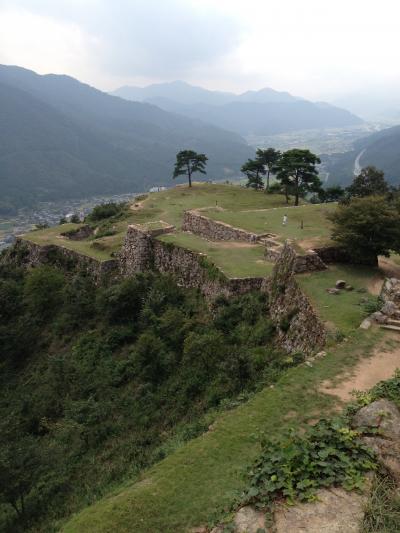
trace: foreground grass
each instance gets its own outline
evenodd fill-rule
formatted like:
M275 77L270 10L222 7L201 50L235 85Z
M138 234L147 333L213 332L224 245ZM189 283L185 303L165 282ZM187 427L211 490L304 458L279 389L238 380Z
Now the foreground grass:
M194 234L181 232L160 236L159 239L165 242L171 242L177 245L199 252L206 254L214 264L218 266L228 277L248 277L255 276L266 277L270 275L274 265L273 263L264 261L264 247L260 245L247 245L247 243L223 242L224 243L208 241Z
M377 268L338 264L329 266L327 270L310 274L297 275L297 280L304 291L309 297L322 320L326 321L329 325L345 334L357 328L366 315L365 301L374 304L378 298L371 293L371 278L381 275ZM336 280L344 280L349 284L354 287L354 291L342 291L337 295L330 295L325 289L335 286Z
M211 520L216 510L221 510L230 505L236 493L244 488L244 471L260 451L259 440L261 433L265 432L269 435L277 435L289 426L297 428L318 417L322 412L327 415L336 407L336 399L317 390L323 380L335 378L348 367L354 366L360 358L368 355L376 342L382 339L383 333L358 331L348 342L338 345L323 359L316 362L312 368L304 365L289 370L273 388L267 388L256 394L247 403L220 415L214 424L214 428L176 451L145 473L140 481L131 485L127 484L110 496L87 508L72 518L62 529L63 533L109 532L113 531L142 533L157 532L182 532Z

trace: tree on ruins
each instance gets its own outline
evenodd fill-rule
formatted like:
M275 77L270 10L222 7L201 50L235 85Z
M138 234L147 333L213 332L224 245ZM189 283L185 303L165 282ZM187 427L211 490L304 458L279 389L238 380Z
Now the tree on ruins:
M389 186L384 177L384 172L379 170L373 166L367 166L361 170L360 174L355 177L351 185L345 190L350 197L359 197L357 198L373 195L383 195L389 192Z
M174 179L180 176L187 176L188 178L189 187L193 186L192 185L192 177L193 173L198 172L202 174L206 174L206 163L208 159L205 154L199 154L192 150L184 150L179 152L176 156L176 160L173 175L173 179Z
M318 176L318 172L316 165L320 163L320 159L313 153L306 149L292 149L283 153L275 165L273 170L277 180L281 182L285 189L287 203L291 193L295 198L295 206L299 205L299 198L309 192L318 192L321 187L321 182Z
M264 188L264 183L262 177L266 172L266 171L262 162L255 160L249 159L241 168L241 172L246 175L247 179L246 187L255 189L256 190L260 190Z
M269 191L270 187L270 175L276 165L278 161L281 156L281 152L273 148L269 148L265 149L257 149L256 154L256 161L262 164L264 168L266 176L266 191Z

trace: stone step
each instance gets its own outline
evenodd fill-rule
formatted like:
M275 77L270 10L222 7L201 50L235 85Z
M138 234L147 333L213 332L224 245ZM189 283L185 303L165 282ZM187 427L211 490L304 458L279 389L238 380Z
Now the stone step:
M392 326L396 326L400 327L400 320L396 320L396 319L389 318L386 323L388 325Z
M383 329L395 331L400 332L400 328L399 326L389 325L381 325L383 326L379 326Z

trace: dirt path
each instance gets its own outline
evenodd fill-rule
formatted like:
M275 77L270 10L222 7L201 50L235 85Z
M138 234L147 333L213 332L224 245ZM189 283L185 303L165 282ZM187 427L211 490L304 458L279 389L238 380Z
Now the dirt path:
M320 391L327 394L335 395L345 402L349 401L352 397L351 392L354 390L366 391L372 387L380 381L388 379L392 376L397 368L400 368L400 335L396 334L386 337L386 340L390 339L393 343L392 347L378 346L371 357L362 360L352 369L351 373L344 375L341 383L335 386L330 382L323 382Z

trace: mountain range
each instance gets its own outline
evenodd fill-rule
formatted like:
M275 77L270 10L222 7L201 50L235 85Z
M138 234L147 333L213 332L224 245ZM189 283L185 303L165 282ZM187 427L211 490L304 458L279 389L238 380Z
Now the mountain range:
M148 103L130 102L102 92L71 77L60 75L40 75L20 67L0 65L0 214L41 201L148 190L149 186L170 184L176 152L187 147L205 153L209 156L208 178L224 178L238 173L241 165L253 152L240 136L195 119L170 113Z
M361 124L363 120L346 110L323 102L311 102L284 92L276 91L270 88L265 88L258 91L248 91L238 95L228 92L212 91L180 81L167 83L155 84L143 88L125 86L115 90L112 94L128 100L145 102L154 104L165 110L201 120L205 122L219 126L244 136L254 135L262 136L307 129L346 127Z

